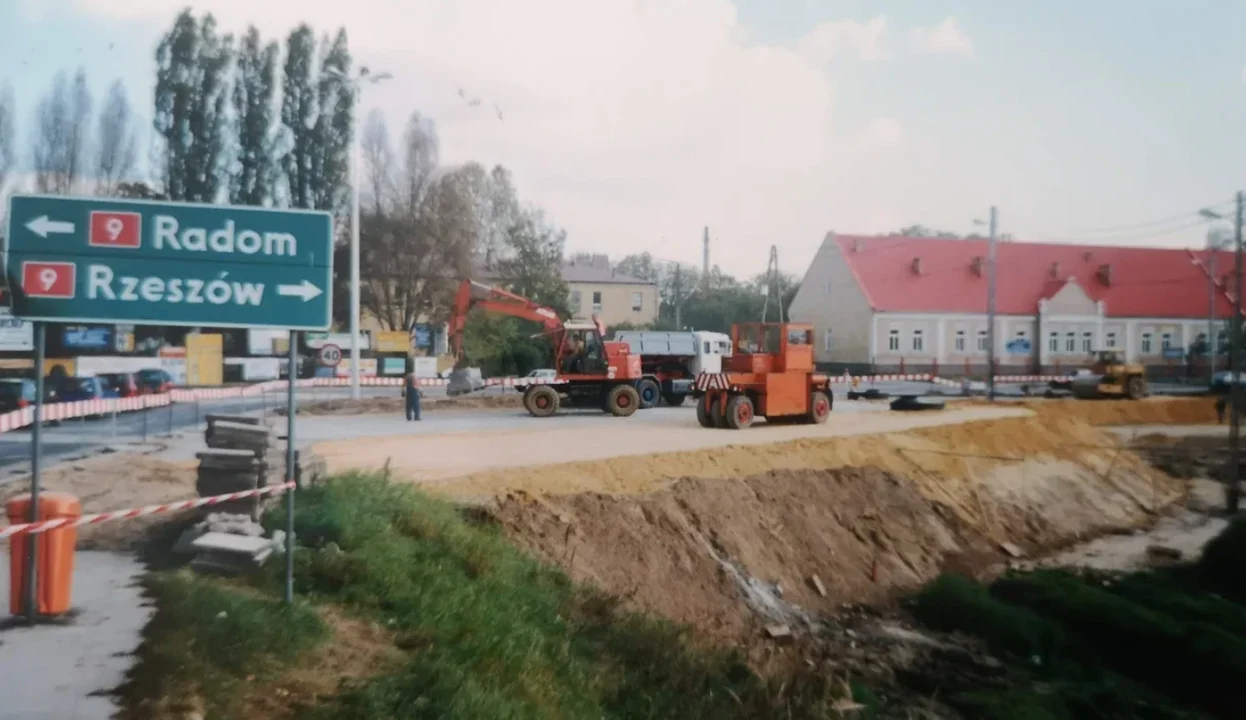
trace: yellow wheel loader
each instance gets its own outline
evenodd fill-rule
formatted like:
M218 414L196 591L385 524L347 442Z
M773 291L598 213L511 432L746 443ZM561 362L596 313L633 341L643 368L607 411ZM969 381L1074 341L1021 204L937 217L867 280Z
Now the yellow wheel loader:
M1147 396L1148 390L1143 366L1139 364L1126 363L1120 350L1101 350L1094 354L1094 361L1088 372L1075 375L1071 380L1070 389L1075 397L1083 399L1112 398L1137 400Z

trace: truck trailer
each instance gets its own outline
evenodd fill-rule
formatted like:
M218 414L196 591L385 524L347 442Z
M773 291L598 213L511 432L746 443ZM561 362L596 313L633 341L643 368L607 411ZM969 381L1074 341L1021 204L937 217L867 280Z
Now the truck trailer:
M693 392L694 379L701 373L717 374L722 371L723 357L730 357L732 350L731 338L727 334L705 331L620 331L615 334L614 341L628 344L631 353L640 356L641 377L636 386L642 410L655 407L661 400L674 407L682 405L686 397Z

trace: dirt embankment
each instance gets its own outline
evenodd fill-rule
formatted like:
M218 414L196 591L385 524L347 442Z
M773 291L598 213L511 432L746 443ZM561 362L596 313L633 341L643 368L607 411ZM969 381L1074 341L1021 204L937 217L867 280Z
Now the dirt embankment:
M1196 397L1152 397L1137 401L1125 400L1104 400L1050 399L1023 401L1022 405L1043 417L1055 421L1071 420L1085 422L1095 426L1160 424L1167 425L1216 424L1215 398L1200 396Z
M651 494L633 496L584 493L539 496L520 491L502 497L492 512L516 542L569 571L574 579L598 585L645 610L657 612L726 639L755 631L759 622L799 623L803 610L834 611L841 603L878 602L930 580L945 568L980 569L1007 559L1004 543L1029 554L1118 528L1143 525L1184 492L1181 485L1120 447L1113 436L1080 422L1053 423L1041 418L1015 418L868 436L799 441L763 447L730 447L674 463L686 476ZM647 472L654 466L629 460L584 465L581 472Z

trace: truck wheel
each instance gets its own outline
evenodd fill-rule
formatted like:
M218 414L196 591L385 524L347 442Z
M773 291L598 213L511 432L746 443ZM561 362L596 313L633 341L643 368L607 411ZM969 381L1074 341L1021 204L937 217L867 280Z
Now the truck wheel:
M639 407L642 409L650 409L657 406L661 398L661 393L660 388L656 381L650 378L644 378L637 383L636 390L639 397Z
M678 393L670 393L663 396L663 398L667 405L671 407L679 407L683 405L686 395Z
M754 409L752 401L745 395L737 395L730 398L726 407L725 418L729 429L744 429L750 426L754 418Z
M1129 400L1140 400L1145 394L1145 384L1142 376L1133 376L1128 379L1126 389L1126 394Z
M821 390L814 390L811 394L808 418L809 422L816 424L821 424L826 422L832 409L832 401L828 393Z
M636 389L629 385L617 385L609 390L606 400L606 411L617 417L627 417L635 413L640 405L640 397Z
M713 421L716 428L725 429L729 427L726 413L726 408L731 398L725 394L719 394L710 408Z
M533 417L550 417L557 412L560 402L558 394L551 386L532 386L525 394L523 401L524 406Z
M715 424L712 418L710 405L711 401L711 396L707 394L697 399L696 412L698 422L701 427L706 428L714 428Z

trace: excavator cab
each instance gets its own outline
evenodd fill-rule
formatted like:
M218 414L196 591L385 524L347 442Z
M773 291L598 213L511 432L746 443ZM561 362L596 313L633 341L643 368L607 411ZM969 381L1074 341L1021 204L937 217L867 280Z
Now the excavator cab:
M604 375L607 369L605 344L595 323L584 323L568 322L566 326L561 352L563 373L579 375Z

